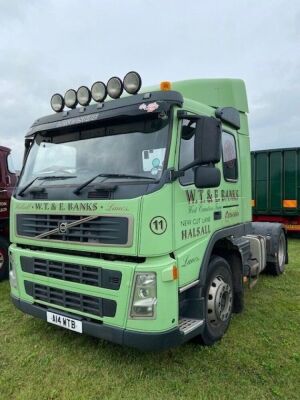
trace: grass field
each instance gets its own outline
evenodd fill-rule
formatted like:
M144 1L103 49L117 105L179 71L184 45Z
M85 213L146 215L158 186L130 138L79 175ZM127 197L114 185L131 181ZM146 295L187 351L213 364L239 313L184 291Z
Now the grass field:
M0 400L13 399L27 400L62 399L96 399L231 399L300 399L300 240L293 239L289 242L290 262L283 276L279 278L262 276L255 288L251 290L246 289L246 308L243 314L234 316L229 330L221 342L210 348L204 348L192 342L178 348L160 353L142 353L61 329L21 313L12 306L9 297L9 286L7 282L0 283Z

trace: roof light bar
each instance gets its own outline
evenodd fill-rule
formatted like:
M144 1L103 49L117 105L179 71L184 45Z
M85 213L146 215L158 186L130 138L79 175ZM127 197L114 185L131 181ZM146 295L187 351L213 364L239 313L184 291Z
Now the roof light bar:
M51 98L51 107L56 112L61 112L64 108L66 106L71 109L75 109L78 103L82 106L88 106L92 98L96 102L100 103L104 101L108 94L112 99L116 99L120 97L125 89L128 94L137 94L141 87L142 83L141 75L134 71L130 71L124 77L123 81L118 77L114 76L108 80L107 85L101 81L94 82L90 90L88 87L84 86L79 87L77 91L73 89L68 89L65 94L64 97L58 93L55 93Z

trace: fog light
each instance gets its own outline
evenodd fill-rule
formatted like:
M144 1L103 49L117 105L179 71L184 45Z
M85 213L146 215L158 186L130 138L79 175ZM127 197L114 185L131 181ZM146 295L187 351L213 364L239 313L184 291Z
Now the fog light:
M64 106L64 100L62 96L60 94L56 93L51 97L51 101L50 101L52 109L56 112L61 112L63 110Z
M90 103L91 99L91 93L89 89L85 86L81 86L77 91L77 97L78 103L82 106L86 106Z
M103 102L105 99L107 95L107 90L106 86L103 82L99 81L98 81L94 83L91 88L91 94L94 101L99 102Z
M72 109L75 108L78 103L77 96L77 94L75 90L73 89L68 89L64 96L64 100L65 104L67 107Z
M107 83L107 89L108 93L111 98L116 99L120 97L123 91L123 84L120 78L116 77L111 77Z
M131 71L125 75L123 82L124 87L128 94L136 94L140 90L142 83L141 77L140 76L137 72L133 71Z

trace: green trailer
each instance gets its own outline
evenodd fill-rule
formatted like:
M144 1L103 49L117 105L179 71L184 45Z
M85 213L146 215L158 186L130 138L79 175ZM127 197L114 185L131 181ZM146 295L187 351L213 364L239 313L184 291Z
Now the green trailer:
M300 232L300 148L284 148L282 149L275 149L259 151L253 151L251 154L252 180L252 195L253 217L253 221L278 222L284 224L287 230L293 232Z

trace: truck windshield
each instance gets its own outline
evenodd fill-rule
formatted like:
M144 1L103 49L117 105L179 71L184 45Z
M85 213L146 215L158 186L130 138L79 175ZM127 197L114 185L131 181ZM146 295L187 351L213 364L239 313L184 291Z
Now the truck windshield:
M166 115L161 117L153 115L142 119L136 117L115 123L102 121L100 126L94 128L69 132L60 131L46 135L37 134L31 149L18 187L24 187L37 177L56 176L64 176L64 182L76 187L98 174L102 181L110 179L124 181L133 180L146 181L159 180L164 164L167 149L169 120ZM57 184L58 180L53 179L41 179L43 187Z

